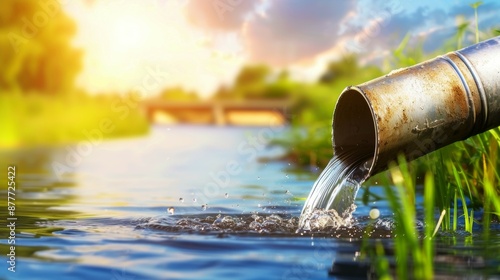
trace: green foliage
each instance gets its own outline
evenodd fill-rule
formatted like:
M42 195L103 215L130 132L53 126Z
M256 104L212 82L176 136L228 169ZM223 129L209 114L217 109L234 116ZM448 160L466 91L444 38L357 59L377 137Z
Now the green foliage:
M498 128L469 139L479 151L474 151L474 156L467 155L465 141L454 144L458 146L463 145L464 149L447 149L435 152L415 162L408 163L401 155L398 160L398 165L393 164L387 172L380 174L378 180L382 181L389 204L394 213L396 224L394 243L395 247L396 271L397 277L401 279L433 279L433 267L434 247L433 238L440 225L442 230L454 232L461 229L457 226L462 223L466 232L473 233L474 217L474 210L469 203L470 200L481 196L481 205L483 209L482 232L487 240L489 234L492 215L500 217L500 191L498 187L500 180L499 171L498 149L500 145L500 132ZM426 165L426 171L424 183L424 215L425 225L422 239L418 235L416 221L415 190L417 173L421 163ZM388 259L384 256L383 249L377 248L382 252L372 256L379 277L390 277L386 265ZM436 207L441 211L442 215L433 233ZM457 199L461 200L463 216L457 217L459 212ZM371 248L365 246L363 250L370 255ZM390 183L383 179L388 176ZM453 219L449 214L453 212ZM462 217L464 222L459 221Z
M338 61L334 61L329 63L325 72L320 78L319 81L322 83L331 83L339 78L343 78L351 76L356 74L360 67L357 58L354 54L348 54Z
M285 158L302 166L308 165L315 166L319 165L324 166L330 161L332 154L332 146L330 141L324 141L330 137L331 137L331 122L308 126L301 129L292 129L285 137L273 140L270 144L291 148L287 152Z
M476 39L476 43L479 43L479 31L478 20L478 16L477 11L479 6L483 4L483 3L481 0L470 5L474 10L475 14L475 21L476 33L475 31Z
M408 44L411 37L408 32L396 49L393 52L393 67L397 68L404 67L408 67L413 65L420 61L424 60L423 50L422 46L415 46L411 48L408 48Z
M76 31L76 27L73 21L63 13L61 5L58 1L12 0L5 0L0 2L0 64L2 68L0 75L0 90L4 95L8 92L33 92L37 94L68 94L73 90L74 80L81 67L82 52L71 46L71 40Z
M497 152L500 142L499 129L497 128L470 138L464 141L453 144L439 151L434 152L411 164L418 168L430 170L435 174L438 197L436 204L440 210L447 210L441 229L448 231L456 231L458 224L463 224L465 230L472 233L474 222L473 218L474 210L483 206L483 221L489 221L491 213L498 215L497 210L491 212L486 208L490 206L489 199L496 201L500 198L500 189L498 185L500 178L497 170L500 168L500 163L497 159ZM485 189L487 185L496 186L495 195L486 195L487 190ZM461 200L463 216L458 216L458 200Z
M395 239L395 254L397 257L396 273L399 279L406 279L410 278L421 279L432 279L433 273L433 245L430 241L433 227L433 206L434 198L432 180L428 174L426 177L426 193L424 196L425 203L428 208L425 214L426 225L424 243L420 244L416 223L415 182L416 177L410 170L406 161L403 157L399 157L398 162L399 166L392 166L390 173L394 184L394 188L388 185L384 187L390 206L394 211L395 220L397 225Z
M393 232L394 248L394 255L386 256L383 245L379 240L375 240L375 248L367 240L363 241L361 254L370 258L374 265L377 279L392 279L394 275L396 279L433 279L434 254L433 231L435 227L434 216L435 188L435 179L433 173L427 172L424 178L424 228L422 233L418 229L416 216L417 208L415 199L416 179L416 170L406 161L404 157L400 156L397 162L393 162L383 178L379 178L383 182L384 190L389 206L393 210L396 227ZM388 263L395 263L395 271L391 271Z
M2 134L0 141L0 148L11 148L31 146L54 145L78 141L86 138L86 132L97 130L101 131L103 138L110 138L147 133L149 125L130 97L108 96L100 96L92 97L82 94L75 94L63 97L49 97L36 94L0 94L0 119L9 121L0 122L0 130ZM106 129L102 129L103 122L107 124Z
M235 82L237 87L242 87L265 83L266 79L269 75L271 71L268 66L262 65L250 65L243 67L237 76Z
M462 43L464 35L469 25L469 22L464 22L460 24L457 27L456 38L457 36L457 49L461 49L462 47Z

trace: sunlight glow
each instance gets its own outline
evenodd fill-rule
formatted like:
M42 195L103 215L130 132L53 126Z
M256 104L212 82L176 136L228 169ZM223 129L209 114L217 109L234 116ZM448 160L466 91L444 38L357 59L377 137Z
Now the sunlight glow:
M116 52L121 52L128 53L143 46L147 41L151 41L149 30L151 26L144 18L130 15L117 14L111 22L107 29L103 31L109 34L109 43L108 48Z
M243 57L236 56L239 44L233 36L215 38L192 27L186 20L182 7L177 6L182 2L170 1L165 2L157 1L134 2L130 1L96 1L91 5L86 5L82 2L67 7L69 12L74 18L78 26L78 31L75 44L85 52L83 70L77 83L91 93L108 92L124 93L139 86L152 69L160 69L169 76L158 81L158 87L150 94L156 94L165 87L180 86L207 95L215 91L221 82L231 82L243 61Z

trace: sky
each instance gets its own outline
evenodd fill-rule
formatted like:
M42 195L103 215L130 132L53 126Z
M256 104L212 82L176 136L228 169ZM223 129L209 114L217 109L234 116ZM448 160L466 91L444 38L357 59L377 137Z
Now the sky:
M430 51L437 48L455 33L457 23L465 19L474 20L474 10L469 6L474 1L436 0L404 1L386 0L330 1L326 0L98 0L65 1L64 9L75 21L79 27L73 44L85 52L83 70L78 79L78 85L90 93L125 92L138 86L152 76L159 84L158 90L176 85L208 97L222 85L230 85L243 65L265 63L277 71L287 69L296 80L315 81L324 70L328 62L335 60L348 53L358 53L363 63L374 63L388 57L406 34L410 34L413 42L422 41L425 49ZM485 30L499 25L500 1L483 1L478 10L480 29ZM469 31L468 36L473 39L473 33Z

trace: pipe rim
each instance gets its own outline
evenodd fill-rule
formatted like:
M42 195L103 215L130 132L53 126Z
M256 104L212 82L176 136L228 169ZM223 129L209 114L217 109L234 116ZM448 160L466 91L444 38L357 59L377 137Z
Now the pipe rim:
M333 115L332 130L332 143L335 154L345 153L350 150L353 153L369 153L368 157L373 157L367 175L368 178L373 172L379 157L379 129L377 121L377 117L373 109L373 107L365 92L360 87L354 86L349 86L340 95L335 107Z

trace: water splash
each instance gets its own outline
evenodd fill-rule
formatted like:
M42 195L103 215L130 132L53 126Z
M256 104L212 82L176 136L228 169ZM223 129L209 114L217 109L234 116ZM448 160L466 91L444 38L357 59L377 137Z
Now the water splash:
M353 203L349 209L340 214L334 209L327 210L317 209L305 213L301 215L300 221L300 225L298 231L322 231L329 228L351 227L356 223L352 215L355 209L355 205Z
M355 209L354 201L361 184L365 181L369 174L369 170L372 163L372 157L365 151L356 147L350 147L335 155L320 175L314 185L306 201L301 214L299 222L299 228L303 230L308 230L321 229L325 226L349 226L352 213Z
M171 215L146 218L142 218L134 222L136 230L144 229L157 231L159 234L164 233L184 233L213 234L223 238L232 235L248 236L253 234L262 235L269 235L285 237L294 236L305 236L345 238L361 238L365 237L388 238L393 237L394 222L391 218L375 220L375 222L368 217L361 217L355 218L350 214L347 216L338 215L335 210L317 210L308 220L308 229L299 228L299 217L288 214L259 214L255 213L251 214L233 214L229 215L210 213L191 215Z
M251 214L243 215L226 215L218 214L214 216L210 215L199 215L195 217L191 216L179 216L173 219L173 216L152 218L140 221L136 228L144 228L153 229L170 232L187 232L237 234L245 234L256 233L263 234L268 233L290 235L295 234L297 229L298 218L287 215L280 215L276 214L266 215Z

